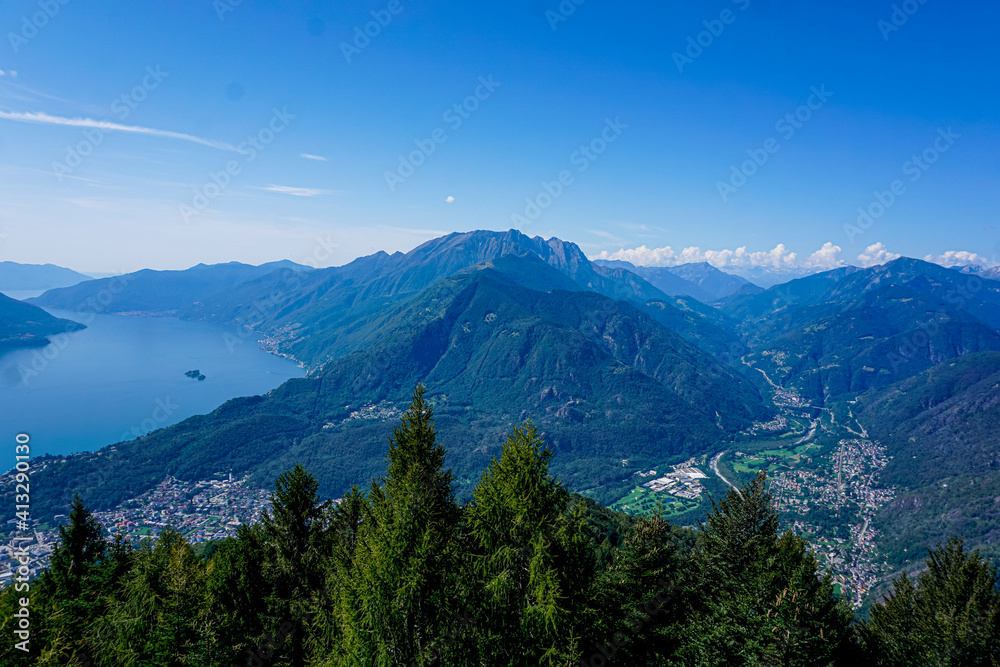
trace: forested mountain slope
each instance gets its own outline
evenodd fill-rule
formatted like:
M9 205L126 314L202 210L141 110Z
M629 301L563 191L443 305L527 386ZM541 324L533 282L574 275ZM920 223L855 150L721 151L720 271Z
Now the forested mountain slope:
M755 387L734 368L723 365L633 305L587 291L540 288L570 285L563 274L536 258L511 256L460 270L384 316L365 348L338 358L308 378L289 381L266 396L233 400L209 415L196 417L96 456L79 456L37 473L49 479L37 499L51 508L68 501L75 488L87 493L96 507L107 507L159 482L165 472L187 479L221 470L251 471L267 482L290 461L306 462L317 471L325 493L337 495L378 468L388 423L417 383L425 384L439 414L438 425L460 483L469 484L488 462L498 434L527 419L533 420L557 454L553 464L575 489L622 476L620 460L659 461L706 452L730 434L770 415Z

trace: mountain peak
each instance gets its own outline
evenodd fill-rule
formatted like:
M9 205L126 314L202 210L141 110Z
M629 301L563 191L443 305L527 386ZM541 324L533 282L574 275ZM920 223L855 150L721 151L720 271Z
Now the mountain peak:
M882 266L896 270L911 270L924 268L924 269L932 267L937 268L943 268L936 264L918 259L904 256L890 261Z

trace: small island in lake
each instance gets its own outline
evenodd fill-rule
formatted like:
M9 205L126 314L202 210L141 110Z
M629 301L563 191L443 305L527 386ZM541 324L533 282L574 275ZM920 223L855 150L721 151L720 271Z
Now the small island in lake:
M190 378L199 380L200 381L204 381L207 377L199 372L201 371L196 369L197 370L191 370L186 372L185 375Z

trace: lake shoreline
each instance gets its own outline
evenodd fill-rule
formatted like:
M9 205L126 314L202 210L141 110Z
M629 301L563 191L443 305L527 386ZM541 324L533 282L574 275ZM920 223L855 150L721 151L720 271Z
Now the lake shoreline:
M6 408L0 416L0 437L11 439L19 432L30 433L38 454L58 456L95 452L121 441L133 439L197 415L208 414L233 398L263 395L292 378L306 377L305 368L298 362L255 345L226 345L236 330L215 324L164 317L139 317L111 314L77 313L46 308L50 314L87 325L87 329L58 335L57 340L40 347L0 348L0 400ZM183 374L193 368L201 369L207 380L193 382ZM7 469L15 463L11 452L6 463L0 458L0 468Z

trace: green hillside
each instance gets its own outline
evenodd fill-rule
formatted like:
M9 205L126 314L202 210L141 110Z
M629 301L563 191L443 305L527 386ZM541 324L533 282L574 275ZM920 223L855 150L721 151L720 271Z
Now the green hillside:
M723 308L724 313L740 323L738 328L751 350L748 363L767 372L772 381L821 402L829 398L888 385L928 369L941 361L978 352L1000 350L1000 335L994 327L1000 300L1000 283L977 278L917 260L901 259L882 266L860 271L849 267L794 281L758 294L732 301Z
M895 563L918 562L924 546L956 534L995 557L1000 557L1000 428L1000 353L988 352L951 360L885 389L861 396L855 409L871 435L886 444L892 459L883 474L884 481L901 489L894 501L881 514L877 520L885 535L882 547Z
M631 475L636 467L703 453L734 432L770 415L753 385L636 308L591 292L537 291L518 284L488 263L442 281L385 320L378 335L366 348L330 362L319 374L288 382L263 397L232 400L208 416L198 416L98 455L79 455L37 473L48 480L34 498L36 512L53 511L80 490L98 507L109 507L158 483L165 472L192 480L219 470L250 471L266 484L290 462L301 461L317 471L324 492L334 497L379 468L388 425L416 383L424 383L438 414L438 427L461 489L468 487L494 454L498 435L526 419L533 419L556 454L553 465L573 488L585 488ZM553 273L547 284L557 284L561 273L535 262L534 271Z
M84 325L65 319L54 317L40 308L8 297L0 293L0 349L20 347L40 347L48 344L48 336L85 329Z

